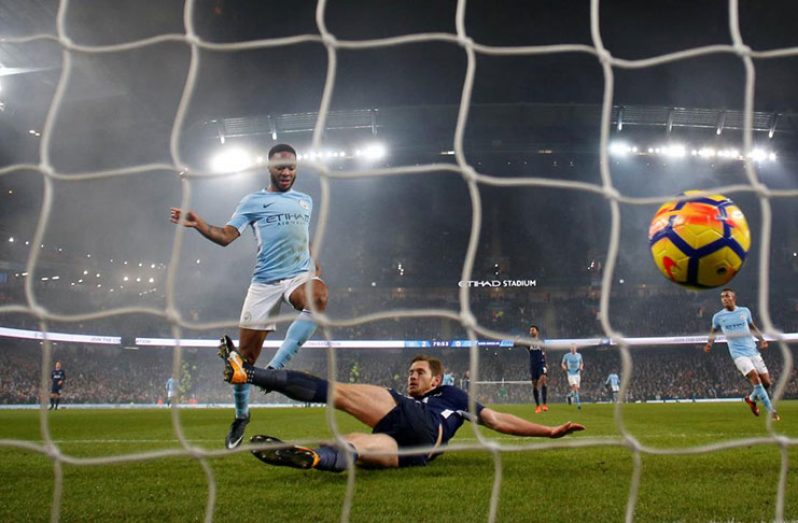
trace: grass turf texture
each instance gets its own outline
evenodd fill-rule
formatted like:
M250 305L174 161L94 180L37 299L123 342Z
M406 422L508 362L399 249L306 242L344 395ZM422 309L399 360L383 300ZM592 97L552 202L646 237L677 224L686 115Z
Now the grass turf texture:
M563 449L534 449L536 444L550 440L512 438L481 428L483 434L507 446L529 445L528 450L501 452L502 481L498 521L623 521L634 459L628 447L609 446ZM641 483L635 521L772 521L781 452L775 445L761 445L696 455L678 456L642 455ZM209 484L201 463L193 457L154 457L141 461L99 465L64 464L61 521L203 521ZM375 471L358 469L351 522L404 521L419 514L433 514L436 522L487 521L495 462L487 451L450 451L425 468ZM347 475L265 466L244 451L207 458L218 488L213 517L217 521L339 521L345 494ZM66 410L48 413L51 434L62 454L77 458L95 458L180 448L167 410ZM625 427L644 445L659 448L682 448L767 435L764 417L754 418L742 402L706 404L624 405ZM0 414L0 521L49 521L54 487L53 460L40 452L6 446L9 438L41 443L39 411L4 411ZM246 436L263 433L286 439L325 439L330 435L323 409L255 409ZM497 407L543 424L557 424L570 419L587 425L588 430L570 438L598 438L603 442L619 438L611 405L585 404L581 412L564 405L553 405L548 413L533 415L528 405ZM219 452L233 410L186 410L178 412L183 432L193 446ZM798 521L798 448L790 447L785 519ZM798 435L798 402L780 402L782 421L775 425L779 434L795 439ZM338 415L337 422L343 432L365 429L346 415ZM476 438L466 424L452 443L472 443Z

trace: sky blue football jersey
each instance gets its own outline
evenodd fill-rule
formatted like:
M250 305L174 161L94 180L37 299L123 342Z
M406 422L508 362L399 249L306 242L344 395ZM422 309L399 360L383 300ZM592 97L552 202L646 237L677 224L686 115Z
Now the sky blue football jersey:
M257 258L252 281L259 283L270 283L294 277L303 272L311 270L313 265L309 250L309 231L312 209L312 198L306 194L292 190L285 192L270 192L264 189L258 192L247 195L241 201L227 224L236 227L241 234L247 226L251 227L257 241Z
M578 374L583 361L581 353L573 353L567 352L563 357L562 361L566 366L568 374L573 375Z
M725 308L713 315L712 321L712 325L714 329L722 331L726 337L730 354L733 359L743 356L756 356L758 352L750 330L749 324L753 322L750 310L746 307L736 306L734 310L730 311L726 310Z

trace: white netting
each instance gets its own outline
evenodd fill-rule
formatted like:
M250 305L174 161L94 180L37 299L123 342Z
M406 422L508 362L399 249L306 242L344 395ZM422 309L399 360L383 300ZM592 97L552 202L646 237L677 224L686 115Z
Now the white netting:
M313 148L320 151L336 78L339 50L361 50L423 42L444 42L460 46L468 59L453 144L455 164L433 163L415 166L343 172L332 171L323 164L312 164L322 175L318 226L313 243L321 251L330 207L330 181L338 178L399 176L413 173L450 172L461 176L467 186L473 211L471 233L461 279L471 280L482 220L479 184L501 187L546 187L600 194L609 201L612 222L601 293L600 319L605 335L621 345L622 375L631 375L633 362L627 346L610 321L610 291L618 254L621 219L619 204L644 205L671 200L672 194L650 197L631 197L620 193L614 186L607 155L614 87L614 68L639 69L705 55L726 54L738 57L745 67L744 128L743 135L744 151L752 151L752 122L755 76L754 59L798 56L798 48L757 52L748 47L741 36L737 0L728 2L729 30L733 44L707 46L639 60L616 59L603 45L599 22L600 0L591 0L591 30L593 45L556 45L500 47L476 43L466 31L466 0L457 2L456 33L426 33L360 41L339 40L325 27L326 0L319 0L316 11L317 34L232 43L215 43L203 40L195 29L195 2L187 0L184 7L184 33L162 35L117 45L89 46L73 42L66 22L71 2L62 0L58 8L56 36L41 34L0 40L4 44L22 44L37 41L53 41L63 48L62 72L41 134L40 163L11 165L0 170L0 175L25 170L40 172L44 181L44 195L33 244L42 243L51 216L55 184L127 176L161 170L183 173L181 208L188 209L192 201L190 180L218 175L208 172L191 172L181 156L180 145L188 108L196 87L201 58L200 49L227 52L320 42L327 50L327 75L313 137ZM600 144L600 184L530 177L504 178L481 173L465 159L464 140L477 64L477 55L534 55L584 52L598 59L604 78ZM115 53L167 42L183 44L191 49L190 64L169 141L172 162L66 175L57 171L51 160L51 144L57 119L73 70L73 55ZM623 409L618 405L614 414L621 437L612 440L583 437L539 444L507 445L486 438L474 428L475 444L453 444L449 451L481 449L491 452L496 467L488 520L496 521L503 476L499 450L563 448L611 445L631 449L634 466L626 513L627 522L634 519L644 454L693 454L758 445L777 445L781 450L781 465L772 518L783 521L788 465L788 449L798 442L776 433L769 421L767 437L743 439L698 447L665 449L643 445L626 428ZM172 423L182 448L98 458L80 458L62 452L51 436L45 406L51 348L46 342L43 350L41 431L45 442L41 445L17 440L3 440L0 445L44 453L53 459L55 474L52 520L59 521L64 483L62 464L104 464L154 459L169 456L191 456L201 464L209 484L205 520L212 520L217 493L217 481L208 459L228 454L226 450L211 451L192 445L185 437L177 411L172 409ZM0 306L0 313L26 313L38 318L42 331L48 331L48 322L76 322L137 313L165 318L172 324L174 337L180 338L183 330L199 327L183 318L177 307L174 290L178 263L169 264L166 309L130 307L88 314L55 314L37 302L31 277L26 282L27 306ZM749 183L712 188L714 194L755 193L759 199L762 216L761 240L758 307L766 335L782 339L769 314L769 263L771 239L771 199L798 196L798 190L772 190L761 182L751 160L744 161ZM434 317L459 321L473 341L477 336L500 339L504 336L479 324L470 308L469 287L460 288L460 310L428 309L377 312L346 321L333 321L325 315L316 315L321 327L345 327L382 319ZM356 475L351 467L341 521L349 520ZM183 249L185 229L177 228L171 260L178 260ZM477 381L480 368L478 349L471 348L470 373ZM32 248L26 270L32 275L39 260L39 251ZM791 354L783 340L780 345L784 368L792 368ZM783 372L773 394L780 399L790 373ZM331 408L327 419L334 432L340 437ZM180 368L181 349L174 350L174 368ZM335 350L329 352L330 370L335 368ZM222 328L231 324L203 324L202 328ZM287 315L278 319L284 323L293 319ZM625 394L627 381L620 393Z

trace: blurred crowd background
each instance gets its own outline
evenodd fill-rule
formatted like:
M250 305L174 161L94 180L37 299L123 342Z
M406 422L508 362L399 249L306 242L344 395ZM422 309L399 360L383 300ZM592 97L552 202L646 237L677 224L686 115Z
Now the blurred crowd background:
M608 374L616 371L628 385L626 401L689 400L704 398L735 398L749 392L750 387L735 369L724 344L717 344L709 355L698 346L651 346L631 349L633 367L629 375L622 372L618 348L613 346L588 347L581 349L585 362L581 390L582 402L608 401L611 397L605 385ZM60 360L67 374L61 404L124 404L155 405L166 400L166 382L173 370L173 349L153 348L128 349L57 343L52 353L53 360ZM457 386L468 388L469 349L336 349L333 375L336 380L351 383L371 383L404 391L410 358L421 352L441 358ZM509 348L480 348L477 381L477 400L490 403L532 403L532 394L528 379L528 354L523 347ZM0 354L0 404L33 404L38 402L42 375L42 360L38 341L6 340ZM181 361L178 372L181 403L228 403L232 402L230 388L222 379L222 363L213 349L181 349ZM330 376L330 356L327 349L306 348L290 363L290 368L324 376ZM564 350L548 351L549 383L548 395L551 403L563 402L569 389L560 364ZM778 345L771 344L764 357L775 383L784 371L782 355ZM253 387L252 403L285 403L290 401L279 393L262 394ZM798 398L798 383L793 365L784 398ZM272 350L265 350L261 358L266 362ZM792 347L793 360L798 355Z

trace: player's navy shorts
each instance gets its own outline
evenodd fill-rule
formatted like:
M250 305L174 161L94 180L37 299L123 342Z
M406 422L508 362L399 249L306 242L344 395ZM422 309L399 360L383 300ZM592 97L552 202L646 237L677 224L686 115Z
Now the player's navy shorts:
M530 375L532 380L538 380L542 376L547 374L547 367L544 365L531 365L530 368Z
M439 426L435 419L426 409L425 405L390 389L389 390L397 405L374 426L373 433L382 433L390 436L397 441L399 449L422 446L432 446L437 443L439 432ZM429 452L418 455L399 455L399 467L416 466L425 465L431 458Z
M62 387L56 384L53 384L51 389L51 393L56 394L60 394L62 389Z

